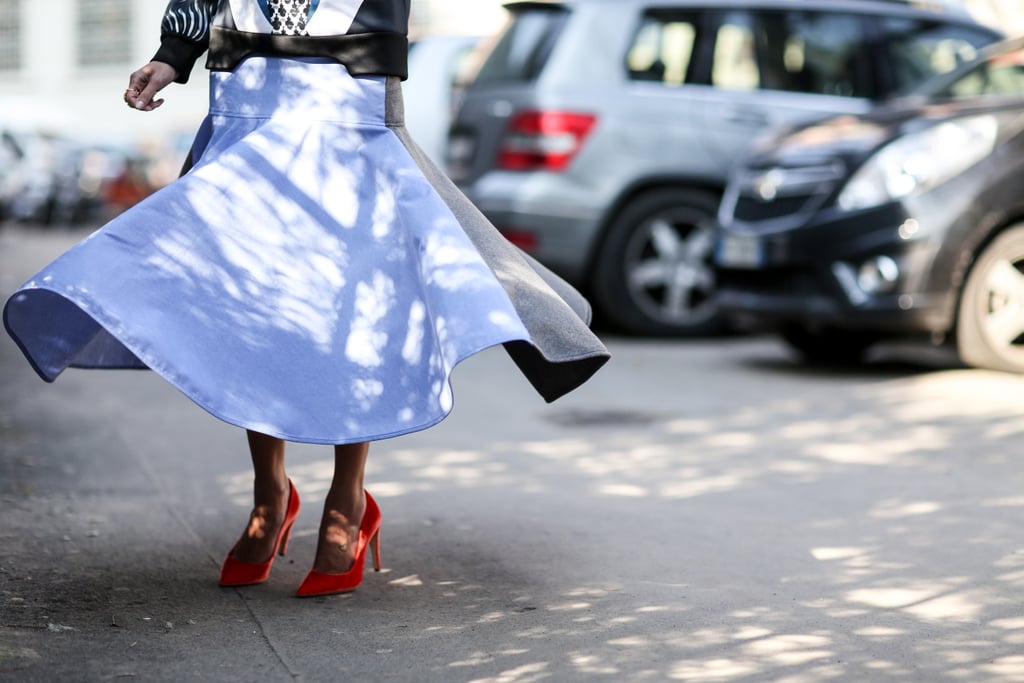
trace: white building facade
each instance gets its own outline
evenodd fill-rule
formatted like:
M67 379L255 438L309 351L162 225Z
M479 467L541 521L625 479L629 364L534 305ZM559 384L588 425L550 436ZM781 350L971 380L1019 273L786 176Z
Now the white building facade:
M165 91L167 103L156 112L145 114L128 110L121 98L130 72L148 61L158 46L160 22L167 0L0 0L0 120L24 119L83 137L131 137L141 140L194 129L206 110L206 71L198 64L188 85L173 85ZM487 34L499 27L505 16L500 0L412 0L412 36L441 33ZM1024 33L1024 0L966 0L978 17L1013 33Z
M174 84L165 90L166 104L155 112L145 114L132 111L121 100L130 72L147 62L158 48L160 23L168 0L0 0L0 121L25 121L44 127L57 128L77 136L107 138L130 136L139 140L194 129L205 113L208 79L200 61L187 85ZM497 29L505 14L498 0L413 0L412 34L445 33L485 33Z

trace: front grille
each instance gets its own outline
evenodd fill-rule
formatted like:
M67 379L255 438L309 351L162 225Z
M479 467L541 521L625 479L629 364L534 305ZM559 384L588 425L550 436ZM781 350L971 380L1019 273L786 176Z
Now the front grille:
M719 270L716 275L716 286L721 290L733 290L756 293L760 295L777 296L811 296L819 293L824 289L813 271L799 268L775 268L766 270Z
M765 201L755 197L741 196L736 201L733 211L733 215L736 220L747 222L756 222L770 220L799 213L804 209L812 197L803 196L779 198L773 201Z
M734 197L733 216L738 221L753 223L812 213L821 207L845 176L845 167L838 161L812 163L802 166L756 166L743 169L733 178Z

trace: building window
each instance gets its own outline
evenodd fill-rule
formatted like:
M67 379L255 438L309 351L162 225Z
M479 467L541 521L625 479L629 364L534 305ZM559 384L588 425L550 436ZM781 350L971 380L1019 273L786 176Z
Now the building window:
M78 4L78 65L89 67L94 66L123 65L132 61L132 19L131 0L81 0Z
M21 29L20 0L0 0L0 71L8 71L20 69L21 65Z

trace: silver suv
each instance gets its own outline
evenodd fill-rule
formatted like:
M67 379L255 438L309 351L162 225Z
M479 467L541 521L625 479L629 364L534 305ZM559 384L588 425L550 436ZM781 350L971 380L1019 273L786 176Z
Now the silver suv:
M960 12L917 8L901 2L870 0L565 0L509 3L510 20L466 94L449 135L448 173L507 238L581 288L591 299L601 320L629 333L649 335L693 335L717 331L723 323L713 299L714 275L710 262L714 216L731 166L742 158L753 139L769 128L830 114L863 113L875 102L975 56L977 49L1002 37Z

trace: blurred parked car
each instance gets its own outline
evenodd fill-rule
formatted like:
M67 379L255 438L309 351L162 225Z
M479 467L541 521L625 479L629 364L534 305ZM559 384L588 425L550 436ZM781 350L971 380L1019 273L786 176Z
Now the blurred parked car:
M895 336L922 335L936 342L952 342L967 365L1024 373L1024 39L1016 39L985 51L980 60L923 85L918 91L860 116L843 116L781 133L760 142L758 151L734 173L721 208L716 256L721 307L776 330L810 362L856 362L872 343Z
M427 36L411 42L409 57L409 78L403 84L403 97L405 104L405 123L413 137L428 156L439 166L444 167L448 132L462 92L476 71L475 51L483 40L475 36Z
M61 225L71 225L100 223L109 216L108 200L109 188L124 173L124 169L138 157L138 153L131 144L116 144L95 141L91 142L76 142L68 146L57 174L57 190L50 222Z
M4 210L4 217L20 221L40 223L50 223L54 214L63 164L71 144L68 140L52 134L28 129L17 130L5 128L0 133L3 143L5 165L0 183L0 202Z
M114 183L125 167L138 153L129 147L90 142L84 142L41 131L4 129L0 133L0 217L41 226L79 224L99 221L107 215L106 199L109 184Z
M13 184L12 179L16 166L20 161L23 155L21 148L9 130L0 130L0 222L6 219L10 212L10 205L13 195L11 188Z
M506 237L587 292L602 318L627 332L652 335L683 335L715 331L723 322L715 303L711 254L714 217L731 165L744 156L754 138L772 126L833 114L867 112L871 103L974 57L978 48L1001 38L998 32L975 23L961 12L916 8L907 4L869 0L567 0L551 2L514 2L506 6L512 19L466 93L449 138L448 173Z

